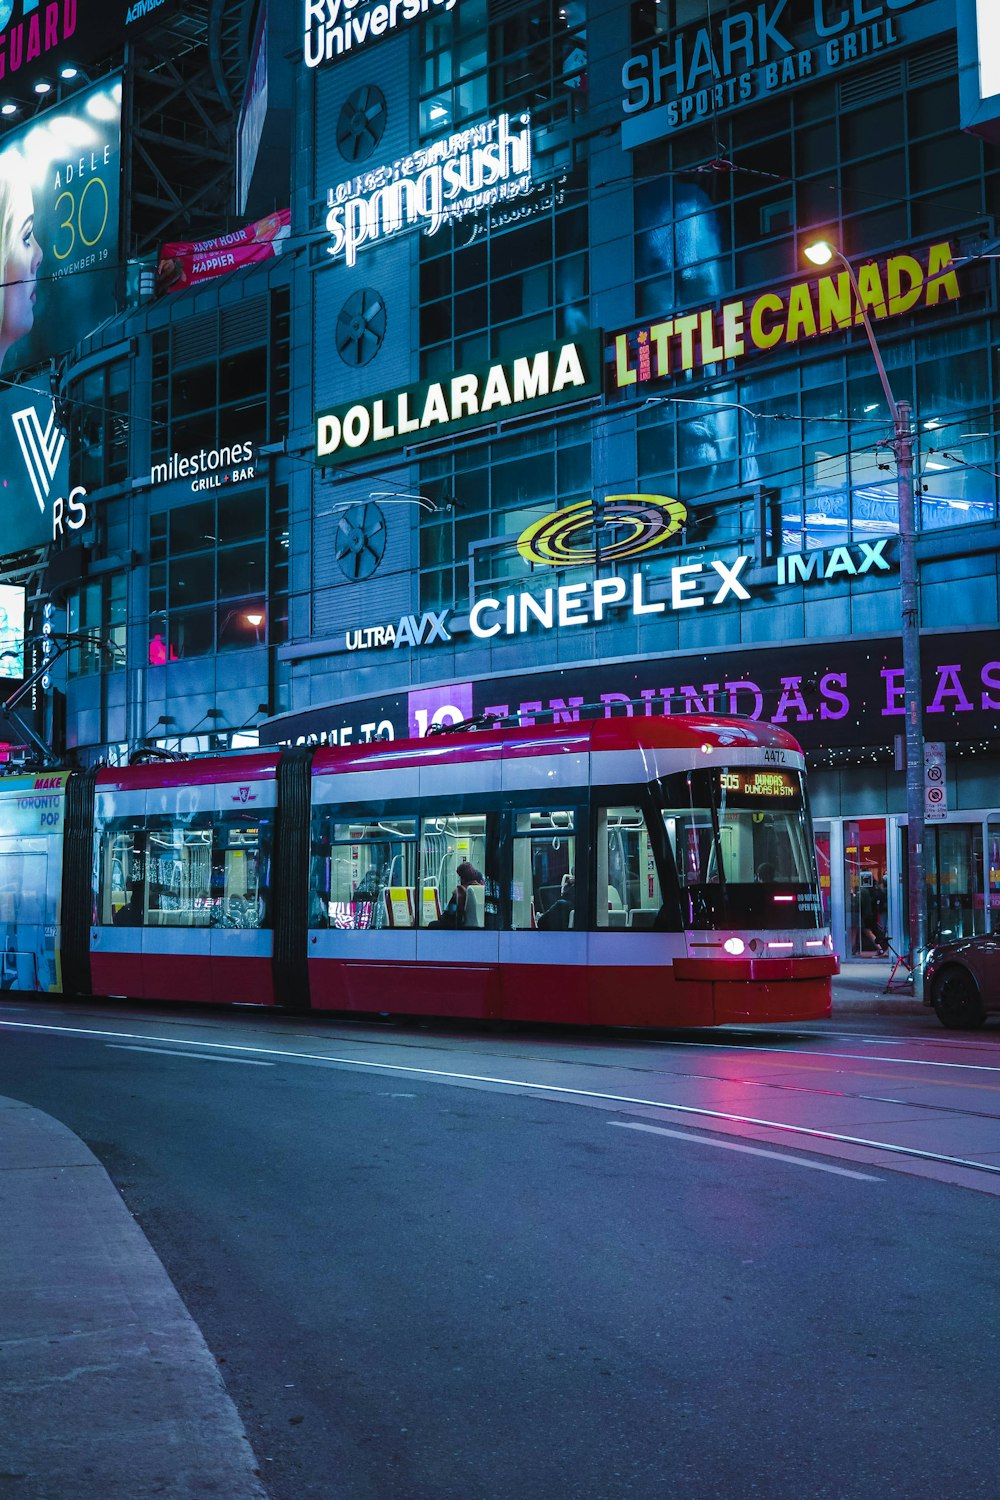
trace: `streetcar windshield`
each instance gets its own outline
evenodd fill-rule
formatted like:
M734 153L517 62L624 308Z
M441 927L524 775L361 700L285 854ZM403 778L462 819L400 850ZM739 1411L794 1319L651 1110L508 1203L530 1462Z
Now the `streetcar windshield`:
M662 814L680 885L686 925L697 928L740 927L767 929L822 926L812 833L803 778L798 769L743 766L682 773L661 778Z

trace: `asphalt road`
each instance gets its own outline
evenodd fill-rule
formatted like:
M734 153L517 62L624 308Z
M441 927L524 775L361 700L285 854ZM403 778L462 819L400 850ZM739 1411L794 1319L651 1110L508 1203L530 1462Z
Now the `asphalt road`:
M959 1042L882 1026L650 1039L325 1025L250 1016L177 1016L0 1006L0 1092L49 1111L82 1137L110 1171L205 1335L246 1426L273 1500L622 1500L631 1495L677 1500L997 1496L995 1382L1000 1364L1000 1268L996 1252L1000 1154L1000 1034ZM927 1130L962 1146L964 1188L934 1177ZM869 1144L878 1129L916 1141L894 1159ZM782 1123L819 1135L781 1135Z

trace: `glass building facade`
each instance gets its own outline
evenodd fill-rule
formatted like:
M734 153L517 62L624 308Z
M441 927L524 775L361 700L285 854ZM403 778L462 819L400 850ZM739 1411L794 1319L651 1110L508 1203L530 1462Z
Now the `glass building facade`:
M143 738L167 745L356 740L381 732L398 736L490 711L533 717L727 710L772 719L797 734L808 754L828 910L843 949L862 948L861 891L877 884L894 941L903 939L905 785L895 743L902 731L898 495L890 415L857 304L838 266L817 271L802 252L822 235L851 261L896 399L910 403L914 425L926 740L945 745L947 808L928 825L930 927L981 930L1000 921L1000 587L997 560L996 269L1000 155L988 131L970 129L959 81L969 63L953 0L873 0L862 9L790 0L776 18L743 3L460 0L347 45L319 20L285 75L293 126L290 235L281 259L138 305L74 350L64 377L72 480L88 490L88 525L62 543L66 621L114 640L115 657L78 645L62 667L67 745L86 760L124 753Z

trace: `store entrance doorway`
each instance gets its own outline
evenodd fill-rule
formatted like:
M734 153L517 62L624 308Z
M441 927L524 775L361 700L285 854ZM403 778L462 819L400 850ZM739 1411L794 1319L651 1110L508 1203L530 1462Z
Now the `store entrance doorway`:
M845 820L843 834L845 943L846 955L863 959L877 959L887 955L889 942L888 909L888 843L887 820L883 818Z

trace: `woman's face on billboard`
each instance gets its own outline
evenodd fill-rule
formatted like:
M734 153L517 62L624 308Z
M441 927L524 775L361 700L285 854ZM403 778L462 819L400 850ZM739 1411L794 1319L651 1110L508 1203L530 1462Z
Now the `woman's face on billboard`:
M33 326L36 295L36 277L43 255L34 234L34 205L30 188L25 182L15 185L11 203L10 221L13 231L6 264L3 268L4 293L2 323L0 327L0 348L5 349L29 332Z

